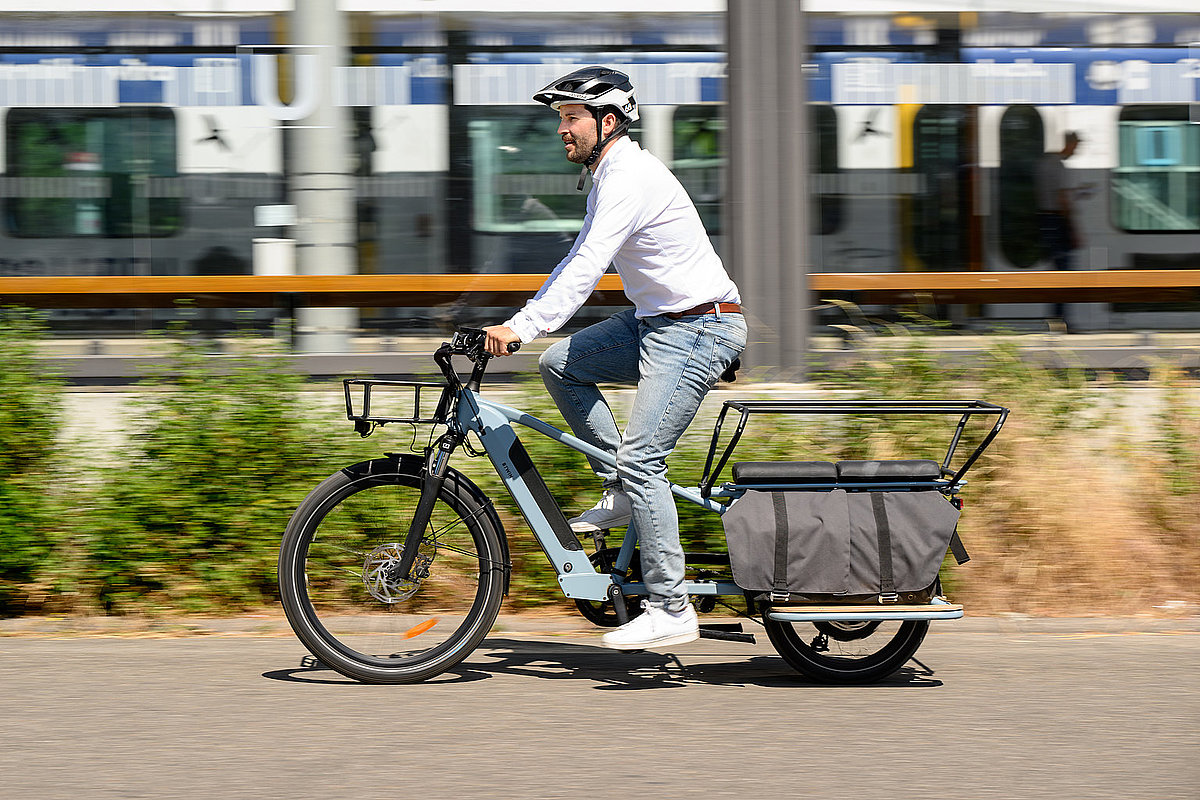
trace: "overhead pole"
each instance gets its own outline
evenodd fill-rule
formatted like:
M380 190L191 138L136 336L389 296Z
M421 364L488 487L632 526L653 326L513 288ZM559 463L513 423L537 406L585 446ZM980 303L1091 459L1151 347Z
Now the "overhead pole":
M742 360L771 379L802 380L805 374L809 318L810 227L809 174L810 137L806 104L807 25L800 0L727 0L728 83L727 114L729 180L724 209L728 263L740 287L750 323L750 343Z
M291 43L294 56L314 57L316 68L312 72L296 70L295 97L305 95L313 104L312 112L291 124L285 134L290 137L289 194L296 211L295 237L297 272L307 275L348 275L357 273L357 233L354 179L350 156L351 122L348 109L337 104L337 68L348 65L348 35L344 14L337 9L335 0L296 0L291 15ZM351 334L358 324L357 310L347 308L300 308L297 313L296 346L302 352L349 352ZM316 86L300 86L299 80L312 80Z

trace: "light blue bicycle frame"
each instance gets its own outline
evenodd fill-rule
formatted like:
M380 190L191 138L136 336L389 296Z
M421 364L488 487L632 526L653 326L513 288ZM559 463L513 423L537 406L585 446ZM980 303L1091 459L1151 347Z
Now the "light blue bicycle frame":
M615 457L525 412L481 397L466 386L461 391L457 408L457 420L461 427L477 435L498 474L513 497L555 570L562 590L568 598L602 601L609 598L610 587L620 580L613 575L597 573L575 534L571 531L561 510L550 496L541 477L513 429L512 423L518 423L609 466L616 466ZM743 590L731 581L686 581L687 593L694 595L743 595ZM671 482L672 494L719 514L726 508L711 498L732 496L715 490L710 498L702 497L699 488L686 488ZM631 530L623 539L615 569L626 574L635 552L636 534ZM643 583L619 581L620 590L626 595L647 595L647 591Z

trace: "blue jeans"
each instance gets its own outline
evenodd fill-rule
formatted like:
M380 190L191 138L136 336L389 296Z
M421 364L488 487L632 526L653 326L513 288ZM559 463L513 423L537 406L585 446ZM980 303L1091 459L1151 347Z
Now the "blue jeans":
M538 363L546 387L577 437L616 456L616 470L593 461L591 466L607 488L623 487L631 497L632 517L630 532L636 532L641 550L642 575L652 603L674 610L686 604L684 553L679 538L677 510L668 484L666 459L695 416L704 397L721 374L746 346L747 326L741 313L695 315L674 319L663 316L636 319L631 308L547 347ZM597 383L637 383L637 392L623 437Z

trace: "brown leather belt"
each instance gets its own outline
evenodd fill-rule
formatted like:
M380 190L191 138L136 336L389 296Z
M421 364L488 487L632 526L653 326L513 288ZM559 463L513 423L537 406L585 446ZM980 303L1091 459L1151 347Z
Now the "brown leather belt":
M669 312L662 315L672 319L678 319L683 317L716 313L718 309L722 313L741 313L742 309L738 303L723 302L719 303L709 302L678 312Z

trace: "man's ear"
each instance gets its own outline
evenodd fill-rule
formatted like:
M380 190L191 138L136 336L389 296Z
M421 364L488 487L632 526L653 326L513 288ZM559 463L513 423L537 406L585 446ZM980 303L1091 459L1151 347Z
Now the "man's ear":
M602 129L600 132L600 138L607 137L618 125L618 121L614 113L606 113L602 119Z

